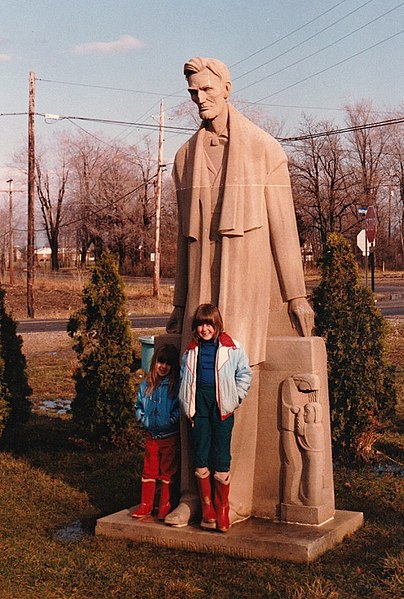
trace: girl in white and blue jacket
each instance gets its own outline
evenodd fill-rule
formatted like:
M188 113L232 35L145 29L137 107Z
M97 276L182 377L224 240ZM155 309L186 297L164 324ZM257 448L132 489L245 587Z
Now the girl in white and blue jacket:
M157 518L162 521L172 508L170 500L172 480L178 469L179 457L179 410L178 393L179 371L179 355L177 349L172 345L165 345L155 350L151 363L150 370L145 380L140 384L137 401L135 405L137 419L147 431L142 480L141 503L131 516L135 518L142 518L152 514L157 480L161 481L159 508Z
M226 532L230 528L229 517L230 464L231 460L230 450L231 438L234 423L234 412L246 396L251 383L252 373L247 355L241 344L224 332L222 317L217 307L211 304L201 304L197 309L192 322L193 338L182 356L180 379L180 407L191 423L191 435L194 453L195 469L202 509L202 527ZM214 471L214 498L212 498L211 471Z

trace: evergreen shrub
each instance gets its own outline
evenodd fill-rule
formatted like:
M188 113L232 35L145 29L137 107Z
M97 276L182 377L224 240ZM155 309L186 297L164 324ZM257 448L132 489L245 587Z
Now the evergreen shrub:
M374 293L360 283L358 267L348 241L341 234L331 233L328 238L320 264L322 278L320 284L313 292L316 334L325 338L328 358L328 377L333 447L334 455L341 460L366 459L372 456L372 445L376 439L375 431L381 427L393 413L396 401L396 393L394 385L394 369L386 359L386 323L375 304Z
M0 425L4 430L5 425L14 425L24 423L27 421L31 413L31 404L29 400L32 391L28 383L28 378L26 370L26 360L22 350L23 341L21 336L17 334L17 324L12 317L6 312L5 303L5 291L0 286L0 419L1 423Z
M131 373L133 360L132 339L130 324L126 311L123 283L112 255L106 251L92 269L91 277L83 290L83 307L71 314L68 324L68 333L74 340L73 350L77 353L79 364L74 374L76 396L72 404L72 412L74 420L81 425L89 438L117 443L134 418L134 386Z
M9 394L6 385L4 381L4 362L0 357L0 436L1 436L6 426L8 418L10 413Z

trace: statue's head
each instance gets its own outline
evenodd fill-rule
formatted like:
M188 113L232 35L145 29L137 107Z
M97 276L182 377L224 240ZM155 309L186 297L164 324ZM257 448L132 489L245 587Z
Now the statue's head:
M184 73L188 83L188 90L192 99L197 105L199 110L199 114L202 120L213 120L226 109L227 100L230 94L231 87L230 74L226 65L217 59L196 57L186 62L184 66Z
M322 405L318 402L309 402L304 407L304 421L307 423L316 423L321 422L322 418Z

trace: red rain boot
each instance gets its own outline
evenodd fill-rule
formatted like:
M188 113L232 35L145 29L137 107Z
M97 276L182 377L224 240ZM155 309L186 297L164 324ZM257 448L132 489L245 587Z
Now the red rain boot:
M142 518L147 516L151 514L153 510L154 499L156 483L155 479L142 479L141 502L139 506L132 514L132 518Z
M208 470L207 473L202 476L196 473L195 472L197 480L202 510L202 518L201 527L204 528L212 529L216 528L216 513L212 502L211 489L210 477L210 473Z
M167 515L171 509L170 499L171 481L166 481L162 480L161 483L159 505L158 514L157 516L158 520L164 520Z
M222 532L226 532L230 529L229 514L229 501L230 479L230 473L225 480L218 478L215 473L215 494L214 505L216 510L217 522L217 529Z

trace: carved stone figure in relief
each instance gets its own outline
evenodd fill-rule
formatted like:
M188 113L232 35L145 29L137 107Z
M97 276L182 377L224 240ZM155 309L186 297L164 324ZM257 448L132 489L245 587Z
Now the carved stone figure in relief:
M319 377L314 374L305 374L287 378L282 385L281 430L283 477L283 502L297 505L318 506L322 504L322 500L324 457L324 430L322 420L322 406L317 400L319 392Z

